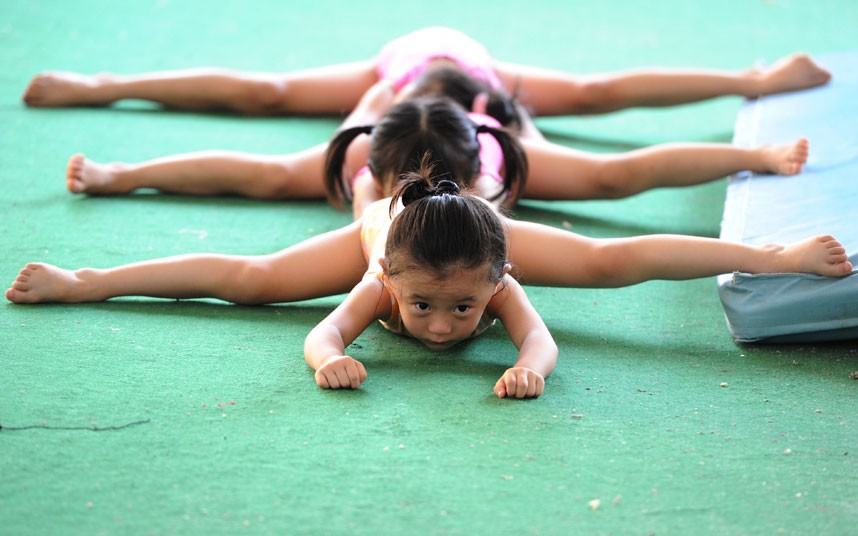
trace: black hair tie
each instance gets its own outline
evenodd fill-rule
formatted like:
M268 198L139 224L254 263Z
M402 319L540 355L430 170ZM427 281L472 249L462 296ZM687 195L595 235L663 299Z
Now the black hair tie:
M432 193L433 196L448 195L458 195L460 191L459 185L455 182L451 180L445 179L438 182L434 187Z

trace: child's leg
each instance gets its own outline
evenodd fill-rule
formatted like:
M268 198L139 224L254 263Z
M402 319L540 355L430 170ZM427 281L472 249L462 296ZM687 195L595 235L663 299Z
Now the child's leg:
M545 199L577 199L616 198L629 196L654 187L687 186L714 180L742 170L789 175L798 174L808 157L808 140L800 139L794 143L750 149L740 148L725 144L666 144L619 154L598 154L586 153L555 144L522 140L529 162L529 174L523 197Z
M152 101L171 108L194 110L224 109L249 114L338 114L351 110L363 94L377 79L374 61L366 61L282 74L264 73L250 73L210 68L158 72L133 75L102 74L91 76L65 72L48 72L33 77L22 98L29 106L46 107L85 105L108 105L124 99L140 99Z
M211 254L194 254L140 262L109 269L92 269L66 270L48 264L30 263L24 267L6 293L6 299L16 303L64 302L69 303L101 301L120 296L147 296L179 299L211 297L242 304L258 304L301 300L346 292L359 282L367 266L360 245L360 221L346 227L314 237L275 254L258 256L235 256Z
M676 235L655 235L616 239L593 239L539 224L507 220L510 259L523 284L545 286L590 287L619 287L655 279L680 280L711 276L734 271L754 273L801 272L837 277L849 274L853 268L842 245L831 236L817 236L785 247L776 245L754 246L706 238Z
M520 101L537 115L590 114L603 113L635 106L659 107L693 102L726 95L736 95L750 97L809 88L826 83L831 75L806 55L797 54L782 59L767 69L739 71L649 69L619 73L578 77L563 72L499 62L494 67L508 90L518 90Z
M324 198L323 175L325 144L293 155L281 156L268 156L222 151L207 151L160 158L136 164L94 162L77 153L70 158L67 170L67 187L71 192L95 195L112 195L129 193L140 188L151 188L170 193L194 195L236 195L267 199L300 198Z
M324 198L324 166L327 143L303 151L285 156L268 156L222 151L207 151L160 158L136 164L94 162L79 154L71 156L67 168L67 187L71 192L95 195L112 195L129 193L140 188L153 188L164 192L191 195L237 195L265 199ZM368 149L368 137L360 137L350 146L346 163L347 168L355 171L366 164Z

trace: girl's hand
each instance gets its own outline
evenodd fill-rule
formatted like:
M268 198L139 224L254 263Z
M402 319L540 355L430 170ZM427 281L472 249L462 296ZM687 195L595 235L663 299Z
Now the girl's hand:
M519 398L534 398L540 396L544 390L544 379L542 375L529 368L523 367L513 367L506 370L494 387L493 392L500 398L510 397Z
M320 387L334 389L347 388L356 389L367 379L367 373L363 364L349 356L343 356L335 355L327 358L315 372L315 380Z

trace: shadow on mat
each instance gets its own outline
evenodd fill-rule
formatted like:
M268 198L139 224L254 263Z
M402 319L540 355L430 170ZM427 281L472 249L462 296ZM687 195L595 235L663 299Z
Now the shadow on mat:
M627 152L652 146L654 144L628 141L627 140L611 139L580 134L561 129L540 127L539 130L552 142L561 145L585 145L595 147L601 147L613 152ZM712 143L730 143L732 136L732 132L725 132L718 134L712 134L703 138L694 140L695 142Z
M110 196L74 196L74 202L81 208L88 204L107 202L114 204L127 203L139 204L144 203L167 205L198 206L202 207L213 206L224 206L232 208L267 208L286 209L297 206L304 208L330 208L325 199L311 200L294 199L280 200L256 199L237 195L186 195L162 193L152 189L141 189L130 194ZM344 215L344 219L351 221L350 214L342 211L334 211Z
M577 213L568 209L568 204L555 207L538 206L530 204L520 204L515 207L512 216L516 220L533 222L560 228L572 225L568 230L575 232L579 232L576 227L600 228L607 232L630 235L637 234L650 234L659 232L658 227L635 223L615 221L605 218Z
M335 303L331 305L303 303L275 304L252 306L238 305L211 299L173 300L149 298L116 298L102 303L70 304L40 304L39 309L58 307L66 309L79 307L115 315L119 318L123 316L144 316L181 317L199 319L210 319L214 322L248 322L281 325L287 323L291 326L306 326L308 331L335 308Z
M737 367L760 366L775 372L798 368L804 373L820 377L846 380L858 371L858 340L808 344L737 344L735 348L725 352L720 343L703 340L697 345L689 345L688 340L671 340L669 333L655 333L653 338L648 340L633 337L603 336L593 333L557 328L549 328L563 354L564 348L582 354L610 360L626 361L630 370L651 362L661 365L669 363L677 367L685 367L695 363L708 362L715 364L724 364L725 354L735 355L735 364L727 364ZM604 351L610 349L610 354Z

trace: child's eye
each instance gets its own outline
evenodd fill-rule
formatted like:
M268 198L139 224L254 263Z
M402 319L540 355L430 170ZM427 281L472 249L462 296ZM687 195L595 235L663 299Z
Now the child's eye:
M414 305L417 310L420 311L428 311L430 308L429 304L425 302L416 302Z
M471 306L467 305L457 305L455 309L456 313L467 313L471 308Z

